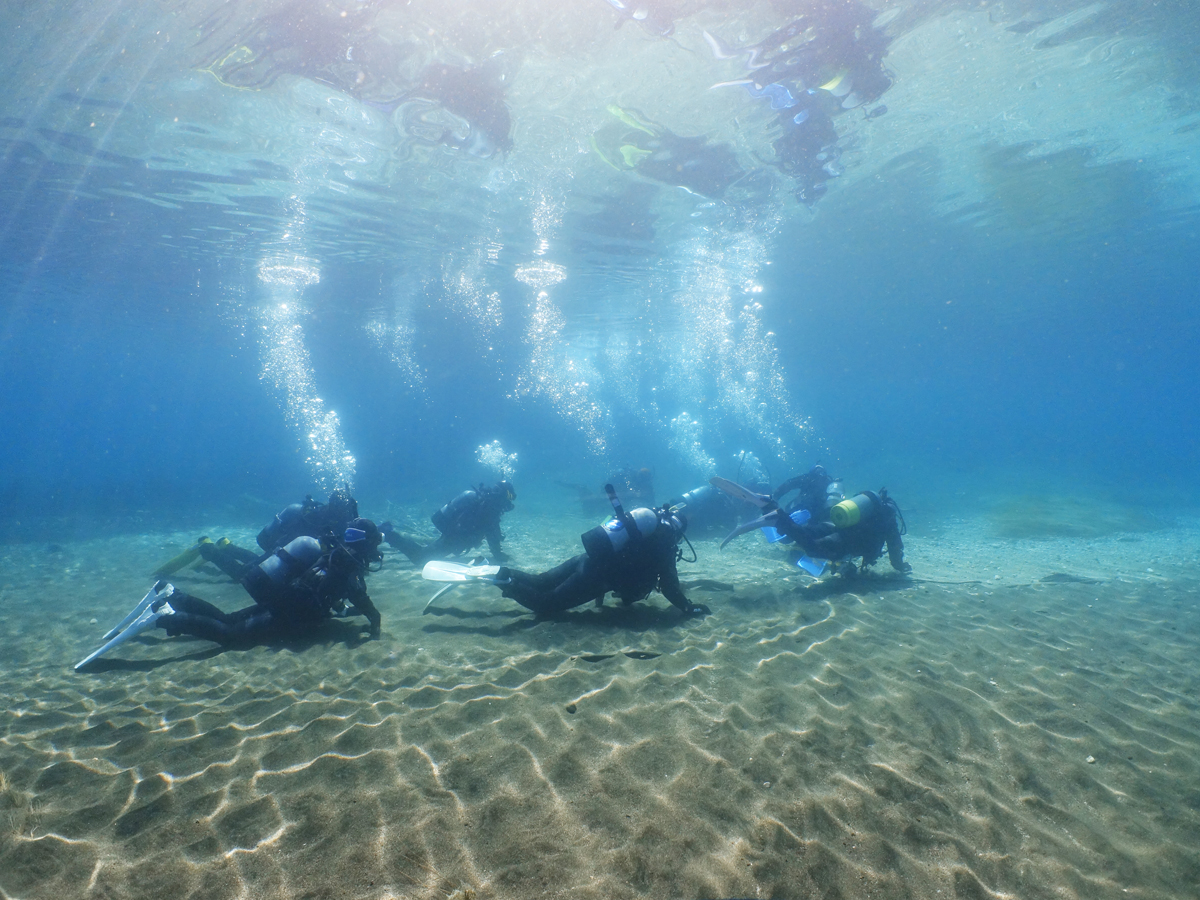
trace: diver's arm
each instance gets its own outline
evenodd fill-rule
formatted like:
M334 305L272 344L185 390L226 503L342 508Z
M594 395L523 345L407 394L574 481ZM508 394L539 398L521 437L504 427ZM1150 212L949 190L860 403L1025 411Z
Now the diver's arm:
M662 557L662 563L659 570L658 589L668 601L686 615L708 614L709 610L705 605L692 603L685 595L680 584L675 558L673 545L669 550L670 555Z
M357 610L369 620L371 638L379 638L381 630L381 615L373 603L366 590L364 585L361 581L351 589L350 601Z
M904 551L902 537L894 521L886 537L886 542L890 563L895 570L902 572L908 572L912 571L912 566L904 560Z
M789 479L779 486L772 494L772 498L777 501L782 498L785 494L800 488L806 476L802 474Z

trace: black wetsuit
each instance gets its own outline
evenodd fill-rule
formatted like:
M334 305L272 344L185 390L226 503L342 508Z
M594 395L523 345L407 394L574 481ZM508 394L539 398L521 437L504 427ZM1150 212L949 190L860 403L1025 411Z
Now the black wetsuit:
M912 568L904 559L904 549L897 507L884 490L877 497L876 511L851 527L839 528L830 521L817 521L798 526L781 512L775 527L793 539L808 556L819 559L842 560L862 557L862 566L870 566L880 558L886 545L890 563L898 571L907 572Z
M464 491L432 515L432 521L442 534L429 545L423 545L416 540L389 529L386 522L383 527L384 539L402 552L416 565L420 566L432 559L443 559L471 550L486 540L493 557L501 560L506 557L500 546L504 536L500 528L501 519L504 513L513 508L513 504L502 491L481 489Z
M328 503L322 504L307 496L304 502L291 504L279 513L257 536L257 542L264 552L256 553L227 542L202 541L199 546L200 555L235 581L240 581L250 568L262 562L280 547L285 546L297 537L305 536L319 538L330 533L340 536L351 520L358 517L357 503L351 496L339 490L331 494Z
M825 521L828 517L828 487L835 482L821 465L816 465L808 472L792 477L776 488L772 495L774 500L781 501L787 494L797 491L798 495L787 504L780 504L788 513L803 509L809 511L814 521Z
M379 637L381 616L367 593L364 576L365 566L343 547L335 547L298 575L280 584L271 581L258 566L250 568L242 579L243 586L255 601L254 605L228 614L207 601L175 590L166 600L175 612L160 617L156 624L170 635L189 634L219 643L249 642L304 631L350 606L369 620L372 637Z
M601 598L613 591L626 605L641 600L656 588L675 606L689 615L703 609L691 603L682 591L677 570L676 538L670 528L661 525L652 535L632 541L620 551L604 559L598 559L583 553L546 572L531 574L509 569L502 570L501 575L511 577L512 582L501 587L504 596L539 614L563 611Z

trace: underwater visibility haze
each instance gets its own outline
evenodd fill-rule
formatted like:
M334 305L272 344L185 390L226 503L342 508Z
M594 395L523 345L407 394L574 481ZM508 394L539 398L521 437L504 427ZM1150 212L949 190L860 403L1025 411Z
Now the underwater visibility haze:
M1200 896L1199 634L1200 326L1200 10L1179 0L265 0L9 0L0 12L0 679L0 897L1182 898ZM173 588L232 612L252 590L199 554L201 536L246 548L287 504L348 490L362 517L431 542L445 527L430 515L465 489L506 482L502 563L527 573L552 569L612 512L606 482L630 510L694 498L680 587L707 615L682 615L671 596L536 615L469 575L438 598L399 536L364 578L383 625L378 635L333 618L306 635L227 645L150 630L75 671L181 551ZM885 486L901 512L908 572L884 562L815 577L770 530L722 539L763 511L744 504L706 521L694 493L717 476L765 493L819 464L852 496ZM462 564L497 556L481 535L478 548L435 544Z

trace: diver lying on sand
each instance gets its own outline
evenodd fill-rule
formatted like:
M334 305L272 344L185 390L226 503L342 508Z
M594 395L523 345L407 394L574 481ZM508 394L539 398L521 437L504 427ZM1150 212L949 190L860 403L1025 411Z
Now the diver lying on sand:
M665 507L659 511L641 507L627 514L620 504L611 485L605 485L616 514L612 520L580 536L586 551L543 573L531 574L504 567L463 567L440 562L429 562L422 573L427 579L443 581L486 580L501 588L502 595L539 614L555 613L594 601L601 605L606 594L614 592L626 605L645 599L655 588L687 616L704 615L710 611L705 605L689 602L678 581L677 562L683 557L680 547L688 522L681 514Z
M162 565L152 573L157 579L168 576L201 558L214 565L236 582L242 580L250 568L259 565L278 549L303 536L320 539L329 534L342 534L352 521L358 518L358 504L346 488L337 488L330 494L327 504L314 501L310 494L303 502L290 504L259 532L257 539L262 553L238 547L225 538L215 542L202 536L195 545Z
M340 538L327 537L323 542L308 536L298 537L247 571L240 581L255 602L252 606L228 614L210 603L175 589L172 585L159 581L118 627L105 634L106 643L75 666L76 670L127 640L153 627L164 629L170 637L186 633L222 644L250 642L308 631L327 618L363 615L368 619L372 639L380 635L381 617L366 591L365 576L370 563L383 560L378 548L382 538L376 526L368 519L355 519Z
M828 520L814 521L810 510L785 511L769 496L755 494L724 478L712 478L712 484L726 492L756 504L765 514L736 528L723 540L722 548L735 538L756 528L763 528L772 542L795 542L805 554L796 564L814 576L820 576L831 562L835 571L850 576L858 570L852 560L861 557L861 568L870 567L879 559L886 544L890 563L895 570L905 573L911 572L911 565L905 562L902 537L906 530L898 505L882 488L878 494L866 491L831 506Z

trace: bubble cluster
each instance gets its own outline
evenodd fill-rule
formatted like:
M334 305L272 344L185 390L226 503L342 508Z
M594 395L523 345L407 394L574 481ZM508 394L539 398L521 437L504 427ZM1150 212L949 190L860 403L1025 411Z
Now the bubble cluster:
M529 361L517 380L516 396L539 397L548 400L560 415L577 426L588 440L590 449L598 456L606 453L610 414L606 407L595 399L592 386L601 379L590 360L583 356L577 357L570 352L570 345L562 339L566 319L546 291L539 291L527 327L525 338L530 354Z
M270 267L268 282L270 298L259 310L260 326L259 342L263 361L262 379L271 384L279 396L288 424L300 435L306 449L306 461L315 483L324 491L330 491L342 484L352 488L357 461L345 446L339 419L334 411L325 409L324 401L317 394L314 375L302 325L299 321L300 308L299 295L302 285L314 283L318 276L314 267L310 272L293 271L286 275L278 267Z
M538 261L528 265L519 267L514 272L515 279L529 286L540 290L560 283L566 279L566 271L563 266L546 261Z
M707 409L727 420L726 430L751 433L781 459L791 461L804 438L808 423L794 413L773 335L765 330L761 320L763 308L756 298L762 291L756 272L766 252L761 240L751 229L698 234L688 247L693 262L676 296L684 329L668 378L672 391L686 403Z
M516 471L516 466L518 457L517 453L506 454L498 439L480 446L476 449L476 459L484 468L497 473L504 479L511 481Z
M716 461L704 451L702 443L703 425L685 411L669 421L670 436L669 447L678 454L688 467L705 479L716 473Z

